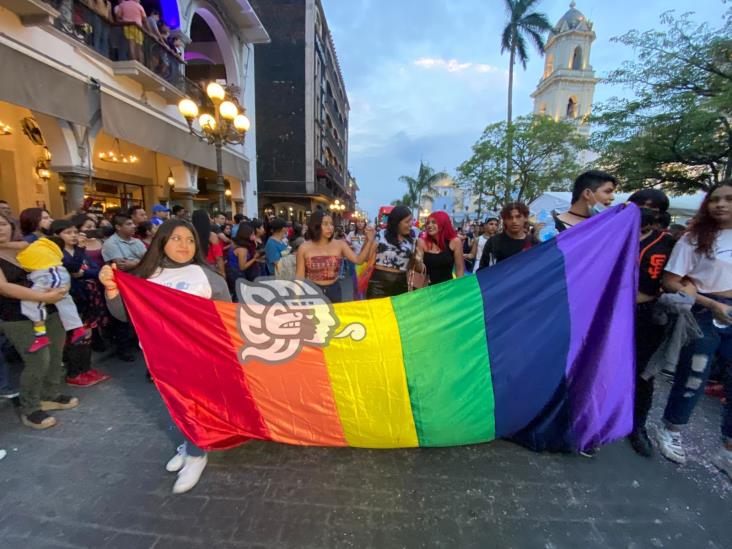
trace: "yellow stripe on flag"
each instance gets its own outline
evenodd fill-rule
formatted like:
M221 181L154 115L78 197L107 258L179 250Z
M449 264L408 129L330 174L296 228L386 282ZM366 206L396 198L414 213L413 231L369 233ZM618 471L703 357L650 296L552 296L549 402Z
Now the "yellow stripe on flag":
M349 338L332 339L325 349L325 357L338 412L347 442L351 446L372 448L415 447L419 445L411 408L398 326L390 298L385 298L334 305L340 323L339 330L352 323L362 323L366 329L366 338L358 343Z

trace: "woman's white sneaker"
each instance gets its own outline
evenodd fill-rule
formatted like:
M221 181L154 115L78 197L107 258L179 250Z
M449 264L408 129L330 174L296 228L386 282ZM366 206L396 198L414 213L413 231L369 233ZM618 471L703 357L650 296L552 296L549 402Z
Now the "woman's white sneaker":
M178 474L178 477L171 491L175 494L185 493L195 487L199 480L207 464L207 456L205 455L200 457L186 456L185 460L185 464Z
M660 453L669 460L682 465L686 463L686 455L683 447L681 433L668 430L665 426L659 426L656 432L656 438L659 448Z
M185 464L186 450L185 444L181 444L177 449L176 455L171 458L167 463L165 467L168 472L178 472L183 468Z

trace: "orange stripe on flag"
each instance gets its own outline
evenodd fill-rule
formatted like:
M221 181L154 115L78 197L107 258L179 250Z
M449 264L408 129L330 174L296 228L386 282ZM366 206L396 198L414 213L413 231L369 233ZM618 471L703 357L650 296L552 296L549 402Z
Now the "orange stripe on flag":
M298 445L347 446L337 410L323 351L318 348L304 347L297 357L286 363L274 365L265 364L251 359L242 366L247 383L255 402L274 441ZM215 302L217 310L238 354L244 343L237 321L238 304Z

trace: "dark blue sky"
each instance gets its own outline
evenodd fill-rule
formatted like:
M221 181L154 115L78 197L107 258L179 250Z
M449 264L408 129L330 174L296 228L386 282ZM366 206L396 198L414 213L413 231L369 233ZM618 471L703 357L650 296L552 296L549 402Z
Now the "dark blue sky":
M421 159L450 173L470 155L470 148L487 125L505 118L506 108L508 55L500 55L500 35L506 19L503 0L322 0L340 61L351 106L349 168L360 185L359 205L373 216L379 207L401 196L405 190L398 177L405 174L415 175ZM610 38L634 29L643 30L659 28L659 15L666 10L695 11L695 20L717 27L724 9L723 0L577 0L577 8L593 22L597 38L593 46L590 61L599 78L633 55L631 51L610 42ZM527 69L516 71L514 86L514 115L528 114L532 109L531 93L540 79L544 61L533 49ZM569 0L545 0L538 5L554 25L569 7ZM600 84L595 93L595 103L625 91Z

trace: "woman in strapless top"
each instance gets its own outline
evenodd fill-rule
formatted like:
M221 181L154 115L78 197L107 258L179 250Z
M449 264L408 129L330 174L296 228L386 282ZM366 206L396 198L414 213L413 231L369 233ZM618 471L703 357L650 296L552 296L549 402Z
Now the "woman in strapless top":
M370 227L366 229L366 242L357 256L345 240L334 240L335 227L331 215L323 211L317 211L310 216L308 223L308 240L299 247L297 254L296 277L310 280L319 286L327 298L334 304L342 301L341 287L339 283L339 275L341 263L344 258L356 264L363 264L371 254L374 241L374 229Z

